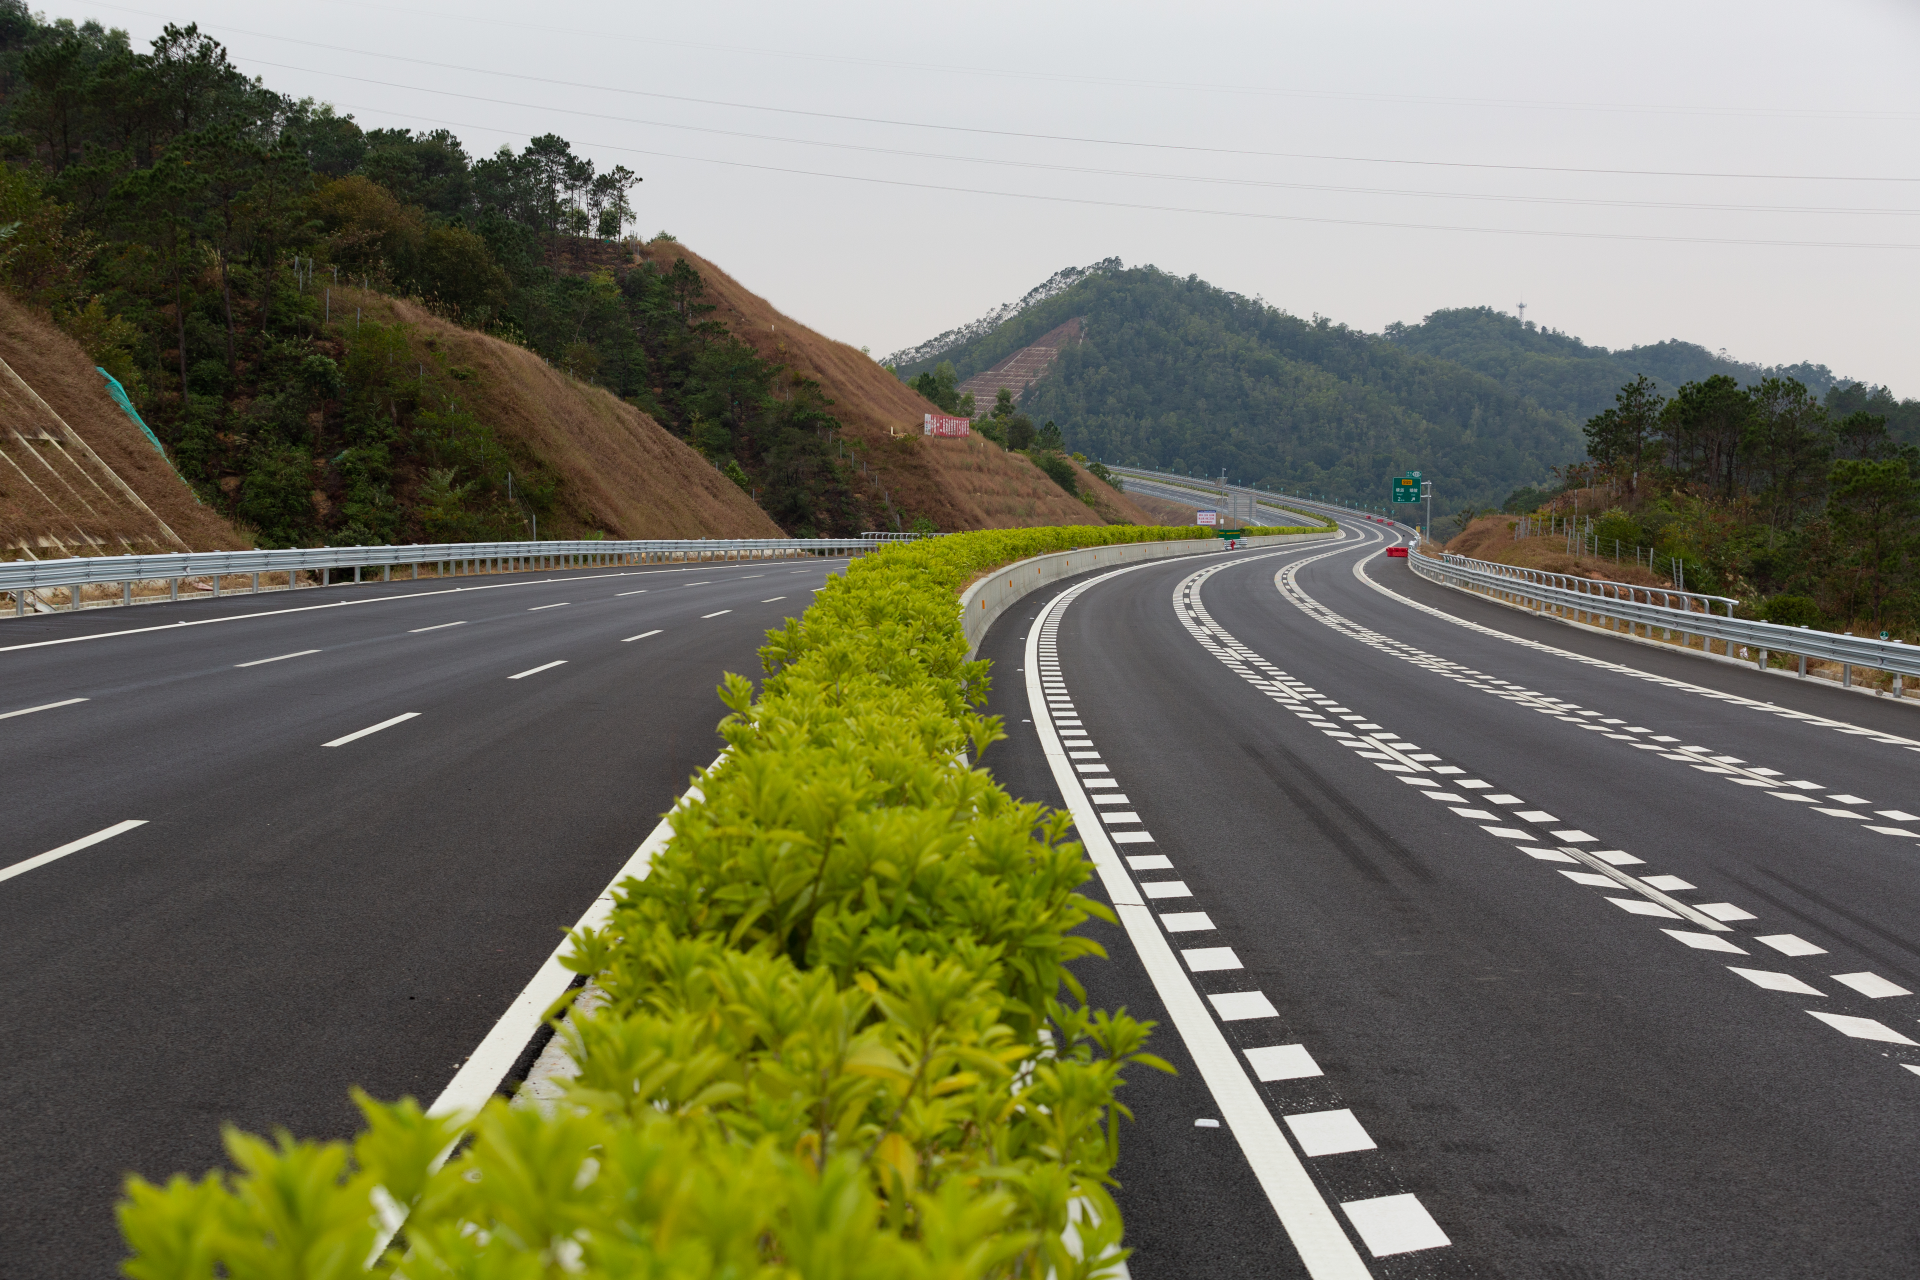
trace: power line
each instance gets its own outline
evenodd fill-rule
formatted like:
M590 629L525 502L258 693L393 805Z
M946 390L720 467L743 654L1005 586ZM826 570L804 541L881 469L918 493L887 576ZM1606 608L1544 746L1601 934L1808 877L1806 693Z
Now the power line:
M1750 205L1725 203L1656 201L1468 193L1285 182L1092 167L958 155L801 138L637 118L426 87L251 58L254 65L525 110L549 111L606 121L730 137L890 156L1098 176L1109 176L1267 189L1532 204L1725 212L1899 216L1920 215L1920 209Z
M693 49L803 61L1051 83L1079 84L1323 100L1520 109L1760 118L1911 121L1920 118L1917 112L1860 108L1822 109L1583 102L1293 89L1218 83L1200 83L997 68L824 54L560 27L545 23L523 23L462 13L457 15L344 0L332 0L335 6L472 24L661 47Z
M988 189L809 170L583 141L577 145L600 150L758 171L957 194L979 195L1040 202L1243 219L1326 225L1587 240L1765 247L1818 248L1861 250L1920 249L1920 243L1888 243L1658 235L1465 226L1197 208ZM529 134L488 125L413 117L449 127L475 129L518 138L530 138ZM356 106L354 110L388 110Z
M1625 169L1406 159L1216 147L1070 135L1056 135L845 114L694 97L481 68L310 41L221 24L205 24L213 29L356 56L377 58L467 74L493 76L573 89L582 89L698 105L800 116L818 119L1042 141L1245 157L1495 171L1559 173L1592 175L1788 181L1882 182L1917 183L1920 177L1885 177L1825 174L1783 174ZM94 0L99 7L165 20L163 15Z

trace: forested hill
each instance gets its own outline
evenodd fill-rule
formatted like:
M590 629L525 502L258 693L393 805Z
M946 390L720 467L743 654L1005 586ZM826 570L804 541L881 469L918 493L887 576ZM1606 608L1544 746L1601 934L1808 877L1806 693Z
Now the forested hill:
M1717 375L1728 375L1743 385L1756 385L1766 377L1794 378L1818 398L1843 381L1824 365L1808 363L1773 368L1737 361L1695 344L1675 339L1618 350L1586 344L1579 337L1529 324L1485 306L1436 311L1417 324L1389 324L1384 338L1405 350L1449 360L1496 379L1511 392L1530 398L1543 407L1582 422L1612 406L1617 389L1641 375L1650 377L1669 396L1681 385Z
M1310 322L1200 281L1146 268L1102 271L1022 311L986 334L940 353L964 380L1073 317L1085 318L1086 341L1067 349L1022 403L1032 419L1056 421L1071 448L1102 460L1213 474L1370 503L1385 502L1390 476L1418 468L1437 481L1440 506L1493 505L1582 453L1580 433L1571 416L1542 408L1482 372L1317 317ZM923 370L918 365L900 369L904 377Z

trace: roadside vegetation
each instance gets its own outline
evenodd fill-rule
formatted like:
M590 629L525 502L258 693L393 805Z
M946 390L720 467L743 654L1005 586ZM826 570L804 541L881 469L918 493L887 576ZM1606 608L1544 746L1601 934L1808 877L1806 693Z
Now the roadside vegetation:
M1771 377L1745 388L1729 375L1714 375L1664 396L1648 377L1637 378L1616 392L1615 403L1585 424L1588 462L1562 468L1556 488L1517 490L1505 505L1509 519L1489 520L1471 509L1456 516L1461 550L1470 541L1484 557L1549 567L1541 556L1568 561L1569 571L1672 584L1741 599L1752 617L1788 625L1920 639L1920 447L1896 435L1895 426L1911 429L1917 405L1857 384L1833 386L1821 400L1796 379Z
M1151 1024L1087 1006L1072 967L1101 953L1077 926L1108 911L1078 891L1092 873L1066 815L1013 799L975 762L1003 729L984 713L989 664L967 660L955 594L982 572L1024 557L1083 546L1210 537L1204 529L1074 527L967 533L888 548L853 564L762 648L763 686L730 674L721 689L729 754L674 817L674 838L644 880L623 882L608 926L575 939L573 963L607 998L562 1031L580 1074L549 1110L492 1100L478 1117L426 1117L414 1102L358 1099L368 1127L350 1143L226 1134L233 1169L156 1185L132 1178L120 1215L135 1280L210 1276L613 1277L1072 1278L1106 1273L1119 1259L1120 1220L1109 1194L1126 1112L1119 1095L1129 1071L1166 1067L1145 1048ZM472 1138L436 1165L462 1131Z
M526 536L556 500L554 475L496 439L477 410L470 371L407 358L415 333L365 316L353 293L412 299L440 317L530 348L558 369L625 399L702 452L789 531L845 534L870 525L827 439L838 424L819 385L764 357L712 319L701 276L682 261L661 269L618 249L635 222L636 175L619 166L602 172L556 135L476 158L447 130L366 129L327 106L283 96L238 71L221 45L193 26L169 26L147 51L98 22L42 21L20 0L0 0L0 286L58 324L123 385L203 502L254 529L260 546Z

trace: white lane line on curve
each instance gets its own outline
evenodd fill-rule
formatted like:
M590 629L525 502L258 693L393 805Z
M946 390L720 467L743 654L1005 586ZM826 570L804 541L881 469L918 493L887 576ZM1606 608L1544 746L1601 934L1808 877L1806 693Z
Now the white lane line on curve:
M67 844L0 869L0 881L4 881L111 838L137 827L146 824L147 820L124 820L109 827Z
M557 602L557 603L541 606L530 607L527 611L539 611L559 607L565 607L571 602Z
M517 680L552 669L560 665L564 665L568 660L556 660L507 677L511 680Z
M409 630L408 634L418 634L467 624L462 620Z
M624 638L621 642L626 643L651 637L662 633L659 629L653 629L631 637Z
M236 669L268 664L322 652L320 649L311 649L255 660L234 665Z
M701 616L702 620L710 619L733 612L729 609L723 609Z
M87 702L89 698L79 697L21 709L0 714L0 719L4 719L27 715L42 711Z
M334 747L341 746L419 716L418 712L407 712L322 744L323 747Z

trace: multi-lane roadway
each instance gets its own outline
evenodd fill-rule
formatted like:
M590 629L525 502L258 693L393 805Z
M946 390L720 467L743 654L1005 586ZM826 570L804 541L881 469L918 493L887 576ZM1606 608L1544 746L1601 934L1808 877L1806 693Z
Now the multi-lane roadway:
M1112 958L1081 966L1093 1002L1150 1018L1178 1075L1134 1074L1119 1174L1135 1277L1601 1277L1909 1274L1916 1269L1920 1077L1920 720L1911 708L1575 630L1428 584L1383 552L1394 533L1352 521L1341 543L1202 555L1072 579L1021 601L984 642L1009 735L983 758L1010 791L1072 809L1122 924L1096 927ZM32 619L0 626L0 715L8 820L0 832L0 1033L7 1093L0 1276L111 1275L120 1252L110 1216L120 1177L216 1166L220 1123L322 1136L350 1133L349 1084L382 1096L436 1096L716 746L720 673L756 671L761 632L803 606L833 564L682 567L386 585Z
M126 1172L157 1179L220 1165L219 1126L327 1137L354 1131L348 1087L433 1100L681 791L718 750L716 686L725 670L755 676L765 630L801 610L839 560L506 575L336 588L0 622L0 760L7 799L0 857L0 1277L112 1276L122 1253L111 1210Z
M1071 806L1103 871L1092 891L1118 908L1124 927L1099 929L1113 959L1083 967L1093 1002L1158 1020L1157 1046L1181 1074L1135 1073L1119 1174L1135 1277L1406 1276L1615 1277L1894 1276L1920 1271L1920 808L1920 712L1580 631L1428 584L1383 552L1392 534L1356 521L1341 544L1166 562L1086 578L1027 600L991 631L981 653L995 662L994 706L1014 731L983 758L1013 792Z

